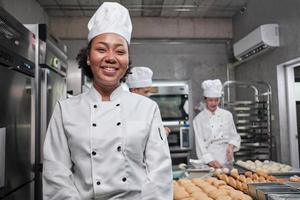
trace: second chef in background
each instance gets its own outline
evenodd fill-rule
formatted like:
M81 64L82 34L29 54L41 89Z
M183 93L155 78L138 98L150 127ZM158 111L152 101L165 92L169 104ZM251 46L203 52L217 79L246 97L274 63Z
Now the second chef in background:
M142 66L138 67L135 67L131 69L131 73L129 74L126 82L129 88L130 92L142 95L147 97L151 91L152 81L153 72L152 71L150 68ZM166 127L164 128L167 135L169 135L171 131L170 128Z
M201 112L197 115L193 121L195 136L196 152L199 159L213 167L218 168L222 167L226 164L231 163L234 159L233 151L238 151L240 147L241 140L239 135L236 130L232 115L229 111L219 108L220 100L221 95L222 97L222 84L220 80L216 79L217 80L207 80L202 83L202 87L205 100L206 104L206 108Z

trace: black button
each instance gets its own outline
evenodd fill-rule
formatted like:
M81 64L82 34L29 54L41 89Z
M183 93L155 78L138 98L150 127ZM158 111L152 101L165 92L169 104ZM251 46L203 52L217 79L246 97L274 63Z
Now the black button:
M120 153L121 149L121 146L118 146L117 148L117 152L118 150Z
M117 126L121 125L121 122L119 122L118 121Z
M126 176L125 178L124 176L122 179L123 182L126 182L127 180Z
M96 123L93 123L92 126L96 127Z
M96 152L94 151L93 150L92 155L96 155Z
M120 106L120 104L116 104L116 106Z
M99 185L102 183L99 181L97 181L96 184Z
M97 108L97 105L92 106L95 108Z

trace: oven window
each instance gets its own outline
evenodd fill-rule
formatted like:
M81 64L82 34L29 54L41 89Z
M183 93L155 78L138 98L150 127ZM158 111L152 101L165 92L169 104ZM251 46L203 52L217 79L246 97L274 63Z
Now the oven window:
M150 98L156 102L157 102L158 106L159 106L162 117L162 120L186 120L188 119L188 115L187 114L184 110L183 108L184 104L187 99L187 96L183 95L151 95Z

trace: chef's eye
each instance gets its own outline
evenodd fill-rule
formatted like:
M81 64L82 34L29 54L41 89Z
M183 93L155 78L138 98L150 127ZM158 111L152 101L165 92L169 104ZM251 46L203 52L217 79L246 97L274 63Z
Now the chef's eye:
M104 48L97 48L97 51L101 53L107 52L106 51L106 49Z
M118 50L115 52L119 55L123 55L126 54L126 51L124 50Z

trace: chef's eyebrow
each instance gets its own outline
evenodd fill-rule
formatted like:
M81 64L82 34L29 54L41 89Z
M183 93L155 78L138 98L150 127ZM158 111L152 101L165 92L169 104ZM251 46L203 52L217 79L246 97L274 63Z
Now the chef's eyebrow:
M100 42L96 42L96 44L102 44L106 46L109 46L110 44L105 42L99 41ZM117 47L121 46L123 46L121 47L125 46L125 45L121 43L117 43L112 45Z

